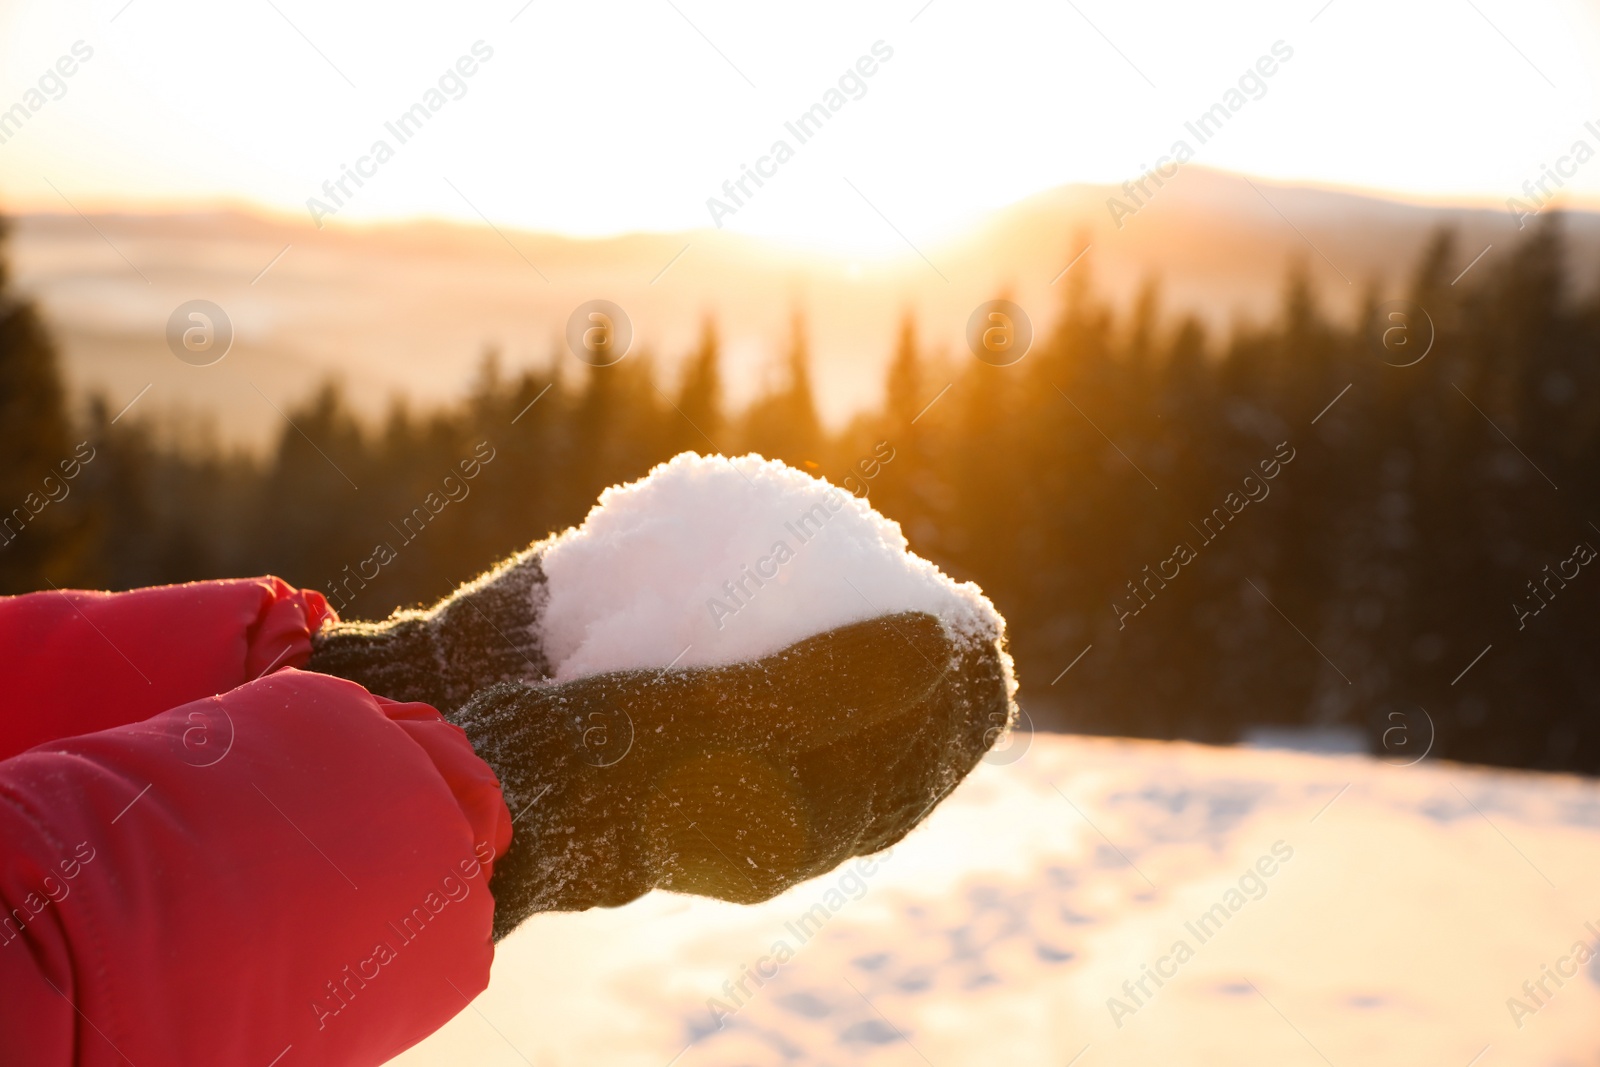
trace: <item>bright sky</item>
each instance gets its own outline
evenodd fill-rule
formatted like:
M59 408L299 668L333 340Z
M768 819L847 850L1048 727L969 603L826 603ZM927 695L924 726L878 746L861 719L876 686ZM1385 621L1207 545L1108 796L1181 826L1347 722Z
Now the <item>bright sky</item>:
M19 131L0 127L0 206L12 211L119 206L184 207L242 202L305 215L317 196L343 221L433 216L587 235L711 225L707 200L762 159L781 138L793 157L761 164L771 176L722 222L734 229L864 252L949 233L979 213L1064 182L1128 180L1186 138L1200 164L1267 176L1501 205L1582 139L1600 150L1600 8L1573 0L1247 0L1227 4L1094 0L906 0L779 5L686 0L572 4L552 0L348 5L316 0L92 0L88 3L11 0L0 11L0 111L20 102L28 113ZM1293 51L1219 134L1202 146L1183 126L1219 100L1279 40ZM862 64L872 75L846 84L823 130L803 144L784 124L820 102L875 45L892 57ZM424 127L404 143L384 127L439 86ZM321 186L359 163L370 175L336 206ZM1562 180L1585 198L1600 197L1600 158ZM47 72L81 40L93 55L59 82ZM470 77L446 74L480 42ZM361 163L383 139L393 157Z

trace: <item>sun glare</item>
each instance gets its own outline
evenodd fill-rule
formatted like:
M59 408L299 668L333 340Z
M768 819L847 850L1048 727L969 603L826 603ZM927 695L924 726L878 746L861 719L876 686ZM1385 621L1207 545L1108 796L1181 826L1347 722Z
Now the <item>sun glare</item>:
M939 0L893 12L837 6L797 19L776 9L639 3L608 11L516 3L472 13L420 8L378 21L363 13L285 3L234 8L138 3L111 12L32 6L4 15L5 172L0 191L13 209L247 203L323 223L437 217L578 235L715 227L864 258L904 253L952 234L982 213L1062 183L1132 181L1181 152L1207 167L1425 196L1504 202L1582 135L1600 33L1595 12L1574 3L1534 14L1503 10L1388 9L1360 0L1301 8L1254 2L1219 11L1167 3L1158 11L1016 3L981 9ZM1563 191L1581 197L1600 191L1600 167L1574 169ZM1142 33L1152 17L1172 32Z

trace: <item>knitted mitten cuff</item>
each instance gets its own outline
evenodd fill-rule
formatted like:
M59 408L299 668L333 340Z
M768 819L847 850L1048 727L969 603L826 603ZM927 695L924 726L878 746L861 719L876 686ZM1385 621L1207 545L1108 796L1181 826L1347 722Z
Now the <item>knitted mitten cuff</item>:
M541 542L508 559L426 610L398 610L383 622L341 621L326 626L312 638L312 654L305 669L354 680L370 691L395 700L429 703L450 719L475 692L502 681L536 681L547 677L551 670L541 644L539 620L548 593L540 560L545 544Z

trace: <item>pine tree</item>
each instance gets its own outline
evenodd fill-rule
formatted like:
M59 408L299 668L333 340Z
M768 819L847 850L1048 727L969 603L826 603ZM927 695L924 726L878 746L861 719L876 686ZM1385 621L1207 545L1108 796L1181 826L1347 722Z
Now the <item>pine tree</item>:
M374 545L370 521L392 518L384 513L385 496L393 492L392 479L367 477L367 444L337 380L324 381L309 398L288 408L258 499L249 552L253 573L273 573L294 584L332 595L331 589L343 593L354 617L381 617L377 597L362 596L369 581L359 574L361 562L371 555Z
M35 306L12 290L4 249L8 225L0 218L0 566L0 593L18 593L68 581L83 567L84 528L70 495L73 487L68 471L78 472L86 452L75 449L54 346Z
M894 437L905 438L912 423L922 411L922 406L933 398L924 396L923 366L918 349L915 318L908 310L902 319L895 351L889 363L885 380L884 425L885 431Z
M951 409L940 410L932 406L947 399L945 387L932 382L918 344L915 319L909 311L903 317L896 346L886 371L884 411L874 423L879 430L859 445L849 474L878 509L899 522L915 551L929 556L940 556L950 493L939 454Z
M816 407L810 373L810 354L803 317L796 311L791 320L790 344L783 361L783 376L775 391L755 401L745 415L742 439L746 448L769 458L781 459L797 467L816 469L821 465L823 432Z
M708 315L703 321L699 346L685 365L675 405L679 416L669 435L670 448L673 453L687 450L706 454L724 447L725 424L723 405L719 342L714 320Z

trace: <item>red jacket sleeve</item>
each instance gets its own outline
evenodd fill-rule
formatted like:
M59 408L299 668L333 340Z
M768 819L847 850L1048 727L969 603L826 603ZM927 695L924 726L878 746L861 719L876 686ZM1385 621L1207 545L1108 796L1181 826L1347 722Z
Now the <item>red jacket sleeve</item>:
M108 1067L125 1064L206 1064L236 1067L381 1064L443 1024L486 986L492 957L490 863L510 842L510 818L493 774L474 754L463 733L425 705L388 702L345 680L283 669L270 676L137 722L36 747L0 763L0 906L0 1061L11 1067Z
M7 666L0 684L0 760L47 741L135 722L202 697L223 693L282 666L303 666L310 653L310 637L333 613L319 593L295 589L274 576L147 588L118 593L54 590L0 599L0 646Z
M48 592L0 600L0 653L6 660L0 709L0 1062L9 1067L108 1067L113 1064L356 1065L381 1063L435 1030L485 987L492 955L490 865L511 842L510 818L496 780L462 733L427 705L394 703L345 680L283 668L306 661L311 634L330 613L321 597L267 578L156 588L116 594Z

